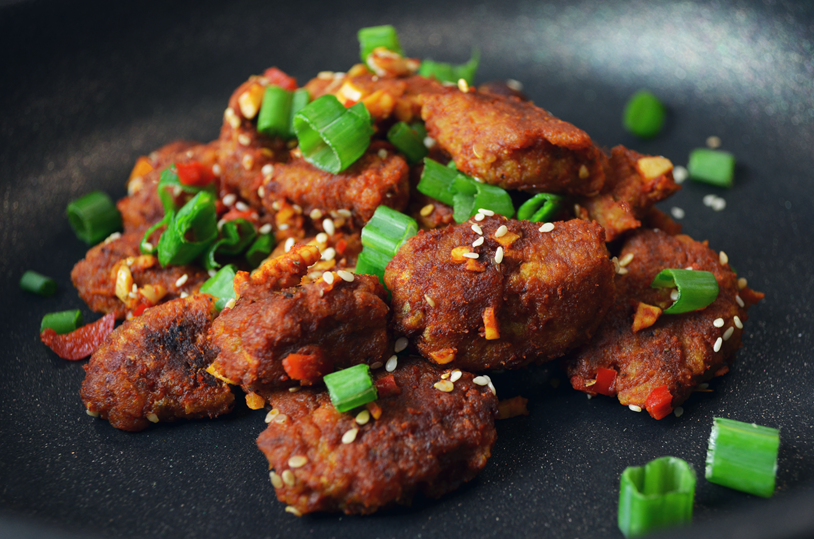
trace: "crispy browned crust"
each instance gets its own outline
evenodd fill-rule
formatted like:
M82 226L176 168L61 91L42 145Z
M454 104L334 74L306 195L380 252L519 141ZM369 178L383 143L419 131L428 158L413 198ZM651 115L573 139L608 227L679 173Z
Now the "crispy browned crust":
M393 352L387 330L388 307L385 301L386 293L376 277L367 275L359 275L349 283L336 276L331 286L322 280L304 285L266 293L241 296L233 309L225 309L213 324L211 331L212 343L221 350L210 371L231 382L242 386L244 390L266 396L273 390L298 384L286 372L282 361L290 354L321 354L336 369L346 368L359 363L372 363L383 360Z
M589 195L599 192L605 181L604 165L607 159L585 132L568 123L558 119L531 103L514 98L471 91L466 93L448 87L444 92L423 96L422 115L430 136L451 155L458 169L470 175L504 188L578 195Z
M161 285L168 291L162 302L178 298L182 293L193 294L210 276L203 270L194 266L170 266L162 268L154 256L140 256L139 245L144 232L125 232L120 238L98 244L89 250L85 258L76 264L71 273L71 279L81 298L93 311L106 313L115 312L117 319L124 319L129 308L116 296L115 290L116 278L115 267L117 263L130 257L138 257L138 262L129 266L135 284L140 288L146 285ZM183 275L187 275L187 281L180 287L175 284Z
M272 405L281 413L258 438L258 446L268 459L270 468L278 475L293 473L293 485L284 484L276 490L277 498L303 514L319 511L343 511L348 514L369 514L380 508L396 504L409 504L416 492L436 498L473 479L486 465L496 438L494 422L497 412L497 399L488 387L475 385L471 374L464 373L449 394L433 388L445 371L418 359L400 359L399 365L393 374L402 394L375 401L382 409L382 416L360 426L354 420L354 414L336 412L324 390L304 389L296 393L278 392L272 396ZM309 460L301 468L291 468L288 460L295 455L305 456ZM352 428L359 428L355 441L342 444L342 436ZM381 369L374 374L375 379L388 374Z
M473 250L479 254L478 260L454 262L452 250L460 246L470 246L480 235L470 229L474 221L418 234L405 244L386 268L385 282L392 295L393 326L396 332L406 335L424 357L443 364L453 356L449 365L472 371L519 368L534 362L549 361L588 339L611 304L613 296L613 269L605 247L602 229L598 225L578 220L557 223L552 232L539 232L540 224L494 216L479 223L486 242ZM485 338L484 312L491 308L495 312L500 338L491 340ZM494 262L496 250L502 245L493 234L502 225L508 226L508 234L498 239L504 243L515 234L520 237L510 245L503 245L505 255L499 265Z
M598 367L612 369L618 372L613 390L623 405L635 405L644 409L649 392L666 385L673 397L673 408L682 403L700 383L727 372L734 359L734 353L741 345L742 329L735 327L733 320L736 315L744 322L747 318L747 308L763 296L748 289L739 290L736 276L728 265L720 265L718 254L709 248L706 243L696 242L686 235L671 236L661 231L643 229L633 233L625 242L620 258L632 253L633 259L627 267L628 274L616 276L617 295L614 305L590 342L573 353L564 364L574 388L590 394L597 394L587 383L595 379ZM669 289L654 289L649 286L653 279L663 268L688 268L713 272L719 285L719 295L711 305L699 311L676 315L662 314L652 326L634 333L632 325L637 304L641 302L664 309L672 304ZM734 332L717 353L713 350L716 340L733 326ZM724 327L714 328L713 321L718 318L724 319ZM735 299L739 294L745 305L741 308Z
M80 394L87 409L110 421L112 426L126 431L140 431L151 425L148 416L159 421L213 417L228 413L232 408L234 397L228 386L204 371L214 356L206 339L206 333L215 315L214 297L203 294L197 294L148 309L142 315L124 323L111 334L103 345L94 353L86 367L86 375Z

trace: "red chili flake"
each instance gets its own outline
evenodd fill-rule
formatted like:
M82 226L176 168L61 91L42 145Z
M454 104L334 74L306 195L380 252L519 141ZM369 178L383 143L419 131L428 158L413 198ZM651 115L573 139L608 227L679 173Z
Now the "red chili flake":
M215 177L210 167L208 167L198 162L191 162L189 163L176 163L176 168L179 180L179 182L185 185L201 187L208 185L214 181Z
M672 409L672 396L666 385L658 387L652 391L646 399L645 406L648 412L654 419L659 420L671 413Z
M271 67L264 72L263 77L269 81L269 84L277 85L287 90L296 90L298 86L295 78L291 77L281 70L275 67Z
M615 370L601 367L597 369L596 382L593 386L592 389L598 393L608 396L615 396L615 390L614 386L617 373Z
M347 247L347 241L343 238L336 242L335 249L335 250L338 254L342 255Z
M253 222L257 220L257 213L253 210L240 211L236 209L232 209L221 217L221 220L225 221L229 221L241 218L245 219L249 221Z
M390 374L376 380L375 384L379 398L384 398L392 396L400 395L402 391L396 382L393 374Z
M50 347L59 357L69 360L78 360L89 356L99 348L114 328L115 322L115 313L109 313L100 319L93 323L85 325L68 334L58 335L53 329L49 328L43 331L40 336L43 343Z

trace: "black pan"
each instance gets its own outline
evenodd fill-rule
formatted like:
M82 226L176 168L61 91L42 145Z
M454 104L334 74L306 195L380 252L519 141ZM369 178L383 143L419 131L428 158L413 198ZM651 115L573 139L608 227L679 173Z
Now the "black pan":
M0 6L0 204L2 208L2 361L0 369L0 536L335 537L621 537L615 523L620 471L662 455L683 457L699 471L694 528L677 534L684 537L814 536L814 398L812 232L814 228L814 65L814 5L800 2L584 2L444 3L436 1L370 2L63 2L31 0ZM39 318L51 311L82 307L86 320L95 320L70 286L69 271L86 250L70 230L63 213L67 201L96 188L119 198L136 157L175 139L214 139L230 92L248 76L274 64L305 81L321 70L343 71L358 60L356 29L385 22L397 25L405 48L411 56L462 63L477 46L483 55L478 80L515 78L538 104L582 128L603 146L621 144L686 165L688 152L715 135L738 160L735 188L726 191L690 182L662 208L682 207L686 233L728 253L733 264L766 299L752 310L733 371L685 402L683 416L656 421L604 397L591 400L572 390L555 364L495 378L499 397L527 396L531 415L500 422L493 457L478 479L438 501L417 499L412 507L387 510L366 518L323 514L299 519L284 512L268 481L267 464L253 442L265 426L262 413L241 408L225 419L154 426L138 435L121 432L85 414L77 392L84 374L81 362L61 361L38 341ZM703 479L704 458L713 415L780 427L782 442L775 499L763 500L711 484ZM665 133L650 142L639 141L624 132L619 118L627 96L642 86L657 92L670 109ZM57 296L45 299L21 293L16 282L26 268L52 275L61 285ZM726 210L717 213L701 202L711 192L726 199Z

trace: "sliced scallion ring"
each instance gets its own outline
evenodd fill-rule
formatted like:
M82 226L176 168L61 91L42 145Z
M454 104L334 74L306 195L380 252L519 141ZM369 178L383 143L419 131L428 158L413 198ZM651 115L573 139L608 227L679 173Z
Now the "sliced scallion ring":
M419 135L411 126L404 122L398 122L389 129L387 135L388 140L401 152L406 156L409 164L414 164L422 160L428 154L428 150L423 142L424 137Z
M714 417L706 461L705 477L708 481L724 486L766 498L773 494L775 486L779 445L779 430L773 428L727 419Z
M323 379L328 390L330 398L336 410L340 412L346 412L377 399L377 392L369 373L369 366L365 364L359 364L349 368L325 375Z
M49 328L54 330L58 335L70 333L83 325L83 318L80 310L69 310L47 314L42 318L40 333Z
M527 220L533 222L550 222L560 209L564 200L563 196L549 193L538 193L521 205L517 212L517 218L520 220Z
M25 291L46 297L51 296L57 291L57 285L55 281L49 277L45 276L33 271L29 270L22 275L19 283L21 288Z
M457 83L459 79L464 79L470 86L474 84L474 80L479 65L480 55L479 50L475 49L472 53L470 60L463 64L457 65L429 60L423 60L418 72L422 76L434 78L441 82L448 82Z
M717 281L711 272L705 271L678 269L664 269L656 276L651 284L651 288L668 288L677 287L678 296L674 303L668 308L663 310L663 314L679 314L704 308L710 304L717 298L719 290Z
M71 226L79 239L90 245L94 245L107 237L114 232L121 230L122 224L121 215L113 202L108 195L100 191L94 191L69 203L67 207L67 215Z
M208 248L207 247L217 238L217 216L214 197L206 191L201 191L172 216L158 243L158 258L162 267L169 265L183 265L191 262Z
M369 27L360 29L357 34L360 46L360 54L362 62L366 63L368 55L375 49L379 47L383 47L404 57L404 52L400 44L396 30L392 25L380 25L382 26Z

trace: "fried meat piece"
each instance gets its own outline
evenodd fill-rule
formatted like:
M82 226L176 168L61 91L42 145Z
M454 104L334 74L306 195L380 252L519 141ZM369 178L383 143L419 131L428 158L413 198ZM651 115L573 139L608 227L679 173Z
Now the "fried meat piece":
M648 396L664 385L672 396L671 407L679 406L693 391L698 384L727 372L734 359L734 352L741 346L742 324L747 318L747 308L764 296L747 288L739 289L736 275L727 264L721 264L718 255L704 243L696 242L686 235L671 236L661 231L643 229L633 233L625 242L619 258L633 258L627 267L628 273L616 276L616 301L591 341L571 354L564 364L574 388L593 395L597 394L597 373L599 368L616 371L615 381L605 393L617 396L621 404L648 408ZM713 272L719 286L719 294L714 302L702 310L676 315L661 314L653 324L636 332L632 327L639 304L665 309L671 305L670 289L654 289L649 286L656 275L665 268L689 268Z
M454 384L451 392L443 392L434 387L449 370L440 369L417 358L401 359L398 368L391 374L379 370L372 375L380 382L390 376L400 392L390 397L381 397L372 404L380 409L382 415L359 426L351 413L337 413L324 389L310 388L294 393L277 391L270 400L278 413L258 439L258 446L268 460L278 499L289 506L295 515L321 511L343 511L348 514L370 514L381 508L397 504L409 504L417 492L435 499L471 480L485 467L496 439L494 423L497 412L497 399L488 387L474 384L472 374L464 373ZM351 443L343 442L348 433L357 430Z
M110 421L112 426L126 431L139 431L148 427L150 423L217 416L230 412L235 398L228 386L204 371L214 356L206 338L207 331L216 313L213 296L197 294L148 309L142 315L124 323L111 334L106 341L92 356L85 368L86 374L80 394L88 411Z
M663 157L645 156L621 146L612 148L605 185L599 194L578 199L578 203L584 210L583 218L595 220L605 229L606 241L612 241L625 232L639 227L654 204L669 197L681 188L673 180L671 162Z
M521 189L534 192L546 192L588 196L599 192L605 181L604 166L608 158L593 143L586 133L572 125L556 118L532 103L515 98L472 91L466 93L448 87L445 92L424 96L422 114L430 136L451 155L458 169L467 174L507 189Z
M475 372L497 369L516 369L534 362L540 363L558 357L589 338L613 301L613 268L606 249L602 229L598 225L578 220L557 223L552 231L541 233L539 223L510 220L497 215L475 224L471 221L441 229L421 232L406 242L385 270L385 284L392 293L393 326L396 332L407 336L422 355L438 364L446 364ZM483 243L476 247L471 246L482 239Z
M308 215L316 209L325 215L341 210L351 211L356 228L361 228L368 222L379 205L385 205L400 211L406 207L409 195L409 168L403 157L391 149L385 149L383 143L374 143L361 158L340 174L334 174L321 170L301 158L274 167L273 175L265 180L263 204L273 210L274 203L282 199L301 207L303 213ZM317 221L316 225L321 228L321 221Z
M125 232L121 237L103 242L90 249L85 258L76 264L71 273L71 279L81 298L93 311L106 313L115 312L117 319L123 319L141 304L149 306L177 298L183 293L192 294L210 277L205 271L193 266L170 266L162 268L155 256L140 254L139 246L143 232Z

